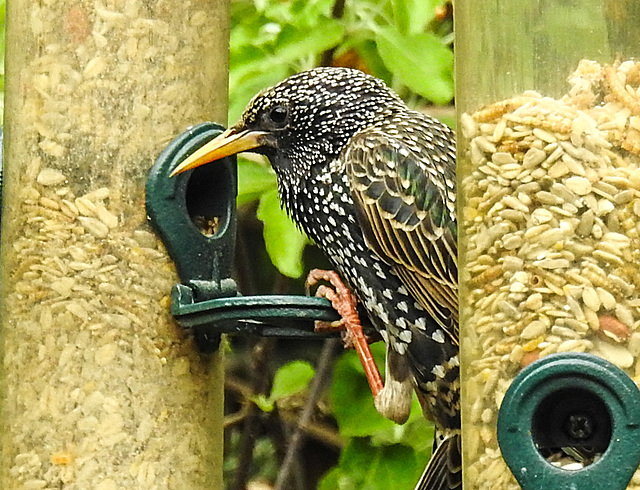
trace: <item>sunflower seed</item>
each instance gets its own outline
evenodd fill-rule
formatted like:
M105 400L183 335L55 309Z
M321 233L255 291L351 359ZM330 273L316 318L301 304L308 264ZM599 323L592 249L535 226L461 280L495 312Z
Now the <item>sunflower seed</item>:
M44 186L52 186L61 184L66 181L66 176L61 172L55 169L49 168L43 168L39 173L36 179L37 183Z
M566 179L565 184L567 188L576 194L582 196L589 194L591 192L592 188L591 184L588 179L583 177L575 176Z
M108 236L109 232L109 228L103 223L97 219L89 217L81 216L78 219L82 225L87 231L93 235L98 238L104 238Z

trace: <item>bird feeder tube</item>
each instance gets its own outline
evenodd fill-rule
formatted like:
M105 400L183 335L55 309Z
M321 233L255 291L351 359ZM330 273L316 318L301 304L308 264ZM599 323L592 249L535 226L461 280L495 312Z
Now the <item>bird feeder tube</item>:
M458 179L459 197L461 348L463 419L464 488L521 488L502 458L497 429L504 397L518 373L553 354L586 352L620 369L603 369L603 383L612 376L626 376L635 381L640 374L640 280L638 254L640 244L640 65L638 59L640 7L633 1L607 2L597 0L570 2L546 0L490 3L473 0L456 2L456 41L458 128ZM617 440L593 451L566 451L561 448L545 448L543 456L555 466L579 471L607 455ZM640 472L631 477L636 460L629 474L628 488L640 488ZM549 483L544 488L570 488Z
M161 1L149 4L135 0L73 1L42 2L36 5L20 0L8 3L4 178L1 258L2 394L0 485L1 489L46 488L158 488L177 489L222 488L222 360L219 352L203 357L171 317L169 291L178 278L168 254L148 224L143 198L147 174L162 148L177 134L202 119L226 119L227 83L228 4L225 0Z

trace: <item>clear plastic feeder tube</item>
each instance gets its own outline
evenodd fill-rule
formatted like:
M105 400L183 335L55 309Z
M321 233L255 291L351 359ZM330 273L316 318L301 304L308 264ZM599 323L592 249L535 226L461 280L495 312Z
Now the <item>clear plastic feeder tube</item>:
M165 250L148 225L144 205L144 189L148 170L163 147L190 125L206 120L226 120L228 11L226 1L67 0L34 2L8 1L4 179L1 257L2 393L0 488L76 488L80 489L153 488L180 489L221 488L221 428L210 425L222 415L222 368L217 354L206 360L175 324L169 312L169 292L178 279Z
M458 159L461 308L462 385L465 489L519 488L501 457L496 438L496 418L503 396L516 374L531 362L555 352L590 352L615 364L635 379L640 375L640 60L640 3L632 1L579 0L520 0L500 2L461 0L456 2L456 56L459 154ZM561 451L548 457L559 465L590 464L589 458L578 462ZM632 481L632 487L640 486L638 473Z

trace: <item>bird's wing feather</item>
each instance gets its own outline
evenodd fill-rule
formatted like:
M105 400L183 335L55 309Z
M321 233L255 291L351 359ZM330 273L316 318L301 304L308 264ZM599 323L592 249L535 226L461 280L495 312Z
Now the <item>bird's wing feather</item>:
M390 264L411 293L436 321L447 329L457 340L457 235L455 225L455 153L453 137L448 128L441 126L441 131L434 130L434 120L412 118L410 131L403 131L402 137L388 127L374 126L354 135L342 158L352 191L358 219L368 244L383 260Z
M432 456L414 490L460 490L462 487L462 477L461 444L460 435L456 433L439 442L433 452Z

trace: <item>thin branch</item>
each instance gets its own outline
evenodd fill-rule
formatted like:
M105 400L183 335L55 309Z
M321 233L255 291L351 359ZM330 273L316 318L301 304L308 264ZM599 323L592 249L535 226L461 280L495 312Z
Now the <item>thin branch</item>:
M244 490L247 484L252 466L255 444L260 421L261 412L254 404L250 404L248 409L248 413L245 419L244 429L241 437L240 452L234 480L230 490ZM252 381L253 387L252 392L260 394L266 394L269 389L269 385L271 380L271 375L268 362L273 343L270 339L260 338L255 343L251 355L251 371L254 375Z
M237 424L243 421L249 416L251 403L243 403L242 407L236 412L232 414L225 416L223 422L223 426L225 430L232 427Z
M333 359L340 345L340 340L336 339L328 339L325 342L319 357L316 369L316 373L311 383L309 394L297 426L290 440L288 449L276 481L274 488L276 490L284 490L292 473L301 446L304 439L304 432L311 419L315 409L317 402L328 379Z
M250 385L246 382L238 378L227 376L225 379L225 390L234 393L242 399L242 408L233 414L227 415L224 420L225 429L230 427L244 420L248 415L248 406L252 404L251 399L253 395ZM301 427L307 437L312 438L325 445L339 450L343 448L346 442L332 425L316 421L310 421L305 427ZM279 416L285 423L291 426L299 426L299 416L296 411L288 410L279 410Z
M302 428L298 423L299 419L292 414L285 412L281 412L280 415L283 420L288 424L297 426L303 431L305 435L327 446L333 447L339 450L343 448L346 442L339 434L334 427L322 423L310 421Z
M277 403L270 415L269 433L275 447L278 461L281 462L285 460L288 449L288 444L293 430L292 426L286 424L280 415ZM295 460L292 467L291 474L287 488L289 490L305 490L306 470L300 460Z

